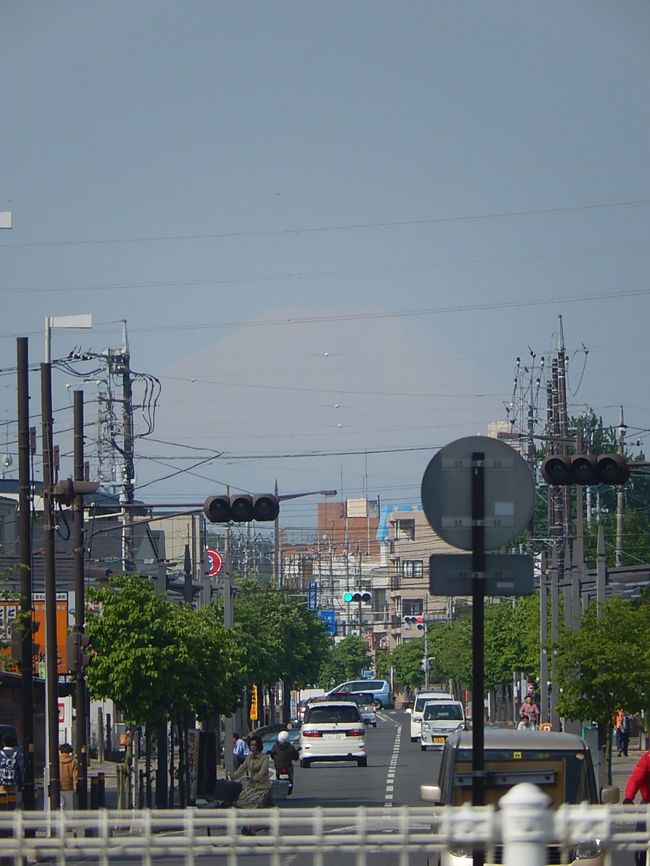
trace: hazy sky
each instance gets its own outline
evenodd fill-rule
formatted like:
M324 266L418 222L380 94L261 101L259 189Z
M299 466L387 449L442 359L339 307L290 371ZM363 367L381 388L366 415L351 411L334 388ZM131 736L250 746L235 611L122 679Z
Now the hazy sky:
M247 490L298 492L332 487L396 502L417 501L422 472L438 447L507 417L519 355L524 365L551 355L562 315L570 370L571 413L590 407L614 424L623 404L631 440L646 444L650 419L649 249L650 207L650 7L645 0L434 2L235 0L60 2L5 0L0 6L0 209L13 211L13 229L0 231L0 291L5 311L0 338L0 448L15 453L15 337L30 336L30 361L42 362L44 317L92 312L92 332L55 331L52 358L64 358L75 345L98 351L121 344L120 320L127 319L133 369L158 377L162 386L153 435L138 441L138 495L149 501L200 501L226 484ZM82 380L54 371L57 433L63 453L72 450L70 393ZM309 524L316 499L286 505L286 522ZM32 424L41 422L38 379L32 382ZM94 417L95 386L87 384L87 418ZM223 455L189 471L213 452Z

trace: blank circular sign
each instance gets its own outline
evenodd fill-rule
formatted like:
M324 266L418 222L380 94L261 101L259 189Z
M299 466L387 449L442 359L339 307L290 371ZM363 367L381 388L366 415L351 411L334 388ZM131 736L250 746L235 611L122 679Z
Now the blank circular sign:
M421 497L424 512L430 525L439 536L450 545L465 550L472 550L472 475L475 464L474 455L483 454L484 480L485 550L495 550L515 539L528 524L534 508L535 488L529 467L519 453L502 441L489 437L476 436L459 439L442 448L430 461L422 478Z

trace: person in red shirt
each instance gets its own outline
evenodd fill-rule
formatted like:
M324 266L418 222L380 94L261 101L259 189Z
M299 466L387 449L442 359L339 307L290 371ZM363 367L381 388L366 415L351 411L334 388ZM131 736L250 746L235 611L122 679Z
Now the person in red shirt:
M625 788L623 804L632 804L637 793L640 793L643 803L650 803L650 751L646 751L638 760L631 772ZM635 851L635 863L639 866L645 866L646 860L646 850ZM644 822L640 822L637 827L640 831L645 829Z
M646 751L638 760L631 772L626 785L624 795L623 803L633 803L636 794L640 793L643 803L650 803L650 751Z

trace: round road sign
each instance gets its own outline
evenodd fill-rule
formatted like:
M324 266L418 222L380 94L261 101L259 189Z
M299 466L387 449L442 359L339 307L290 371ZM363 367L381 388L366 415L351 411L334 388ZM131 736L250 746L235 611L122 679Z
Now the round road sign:
M207 576L215 576L220 572L223 562L221 554L217 550L211 549L206 549L207 569Z
M430 525L439 536L450 545L465 550L472 550L472 486L473 454L483 454L484 480L485 550L495 550L510 542L527 526L534 508L535 490L530 470L521 455L507 444L494 438L477 436L459 439L442 448L430 461L422 478L421 497L424 512Z

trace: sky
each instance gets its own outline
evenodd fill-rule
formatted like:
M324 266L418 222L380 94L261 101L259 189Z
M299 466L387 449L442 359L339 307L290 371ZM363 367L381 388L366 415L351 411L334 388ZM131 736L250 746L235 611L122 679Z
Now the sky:
M53 360L80 348L96 352L121 345L125 320L133 368L160 381L153 432L136 440L136 496L148 502L198 502L223 490L290 493L337 489L340 495L379 497L383 503L418 503L421 475L437 450L458 437L487 434L487 424L521 416L515 382L528 383L543 426L545 373L562 328L569 365L569 412L576 415L590 408L614 425L623 406L630 444L649 451L650 286L648 275L650 212L650 6L643 0L440 2L236 0L111 0L107 2L5 0L0 6L0 211L12 211L12 229L0 229L0 449L14 458L6 477L16 473L16 337L29 337L32 424L40 424L39 364L43 360L44 317L91 313L93 329L52 331ZM54 367L55 434L65 465L71 450L71 390L84 388L88 454L95 448L97 392L91 364L76 363L77 376ZM312 526L318 495L285 502L282 521L296 528ZM136 432L145 433L144 412L136 410ZM136 399L154 408L137 381Z

